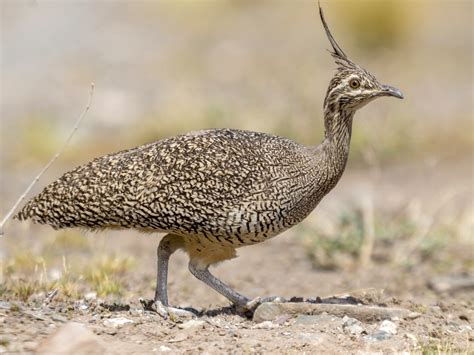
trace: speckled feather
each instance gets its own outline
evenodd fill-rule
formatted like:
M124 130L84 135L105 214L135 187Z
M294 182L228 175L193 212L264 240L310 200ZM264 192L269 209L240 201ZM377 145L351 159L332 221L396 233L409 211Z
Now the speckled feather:
M330 177L325 169L320 166L322 155L314 154L313 150L285 138L262 133L227 129L215 129L193 132L98 158L65 174L35 197L18 213L17 218L22 220L30 218L35 222L50 225L56 228L79 227L98 229L112 227L167 232L183 235L199 235L212 241L238 246L256 243L281 232L299 222L311 212L333 183L329 183L328 178L336 179L338 175Z

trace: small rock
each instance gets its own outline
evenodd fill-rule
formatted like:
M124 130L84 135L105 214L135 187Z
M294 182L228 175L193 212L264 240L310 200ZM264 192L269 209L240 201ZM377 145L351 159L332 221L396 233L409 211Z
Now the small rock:
M411 320L415 319L421 316L421 314L417 312L411 312L404 318Z
M61 327L57 332L50 336L36 349L36 353L41 354L70 354L81 355L106 353L106 348L100 338L93 333L82 324L74 322L69 322Z
M303 297L299 297L293 296L295 297L290 298L289 302L304 302L304 298Z
M107 334L112 335L112 336L117 334L117 332L116 328L107 328L109 329L105 329L104 332Z
M201 328L205 325L205 321L200 320L196 320L192 319L193 320L190 320L178 325L179 328L182 329L187 329L200 327Z
M0 309L10 310L11 306L9 302L0 301Z
M157 349L161 352L168 352L172 350L170 347L163 345L162 345Z
M135 316L142 316L143 314L143 310L141 309L131 309L129 312L130 315Z
M362 323L358 320L357 319L346 316L344 316L342 320L343 322L343 327L347 327L355 324L359 324Z
M265 321L260 323L259 323L253 326L252 328L259 329L269 329L278 328L279 326L279 325L274 323L271 321Z
M188 335L184 333L179 333L172 339L168 341L171 342L180 342L186 340L188 337Z
M278 316L273 322L279 325L283 325L289 320L292 318L290 315L286 314Z
M406 333L404 336L409 339L411 340L413 346L417 346L418 344L418 340L415 335L414 335L410 333Z
M86 299L84 300L90 301L95 300L97 297L97 293L95 292L88 292L90 293L86 293L84 297Z
M268 320L273 320L282 315L287 314L313 315L320 314L325 312L334 316L341 318L345 315L366 322L372 322L397 317L400 319L405 318L410 312L404 309L384 307L333 303L300 303L296 302L278 303L267 302L262 304L255 310L253 320L257 323Z
M84 310L86 310L90 307L87 306L89 305L83 304L81 306L80 304L80 308L79 306L80 310L86 311Z
M324 334L306 333L299 333L294 336L298 339L298 340L304 344L313 345L317 345L322 343L327 339L325 335Z
M102 302L101 304L100 302L100 306L105 309L112 312L129 311L130 309L130 305L128 304L124 304L119 302L115 302L110 304Z
M267 320L272 320L283 314L281 308L278 306L281 304L271 303L264 303L260 305L259 305L255 311L253 317L253 321L257 323L260 323Z
M344 316L343 321L343 329L350 334L354 335L367 334L366 330L362 327L362 323L356 319L350 317Z
M54 321L63 322L61 323L65 323L69 320L65 317L60 315L54 314L56 315L52 315L51 318Z
M132 323L134 323L134 321L124 317L116 317L118 318L113 318L107 319L104 321L104 325L108 327L115 328L120 328L127 324Z
M312 325L333 324L335 320L340 320L340 318L334 317L325 313L317 315L309 315L301 314L297 316L295 320L295 324L310 325Z
M320 318L319 316L313 315L298 315L295 320L295 324L301 324L305 325L316 324L319 322Z
M385 331L381 330L377 331L377 332L366 337L364 338L367 340L371 342L383 341L384 340L390 339L393 335Z
M380 332L381 331L384 331L392 335L398 334L397 333L397 325L394 323L388 320L384 320L379 327Z

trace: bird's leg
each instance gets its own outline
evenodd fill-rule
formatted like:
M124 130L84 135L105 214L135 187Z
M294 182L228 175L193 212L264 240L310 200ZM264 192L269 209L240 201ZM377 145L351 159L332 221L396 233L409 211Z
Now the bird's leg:
M162 317L166 319L171 315L177 317L191 317L195 315L188 311L181 309L170 307L169 308L167 292L167 282L169 258L175 251L183 247L184 243L182 237L174 234L167 234L161 241L157 249L157 277L154 304L156 310Z
M234 304L238 306L243 306L249 302L248 298L240 294L235 291L230 287L212 275L208 269L208 265L203 266L203 265L191 260L188 265L191 273L198 279L202 281L208 285L216 291L224 296L228 299Z
M173 239L182 238L168 233L161 241L157 249L157 274L156 287L154 301L160 301L164 306L168 306L167 286L168 266L170 256L181 246Z

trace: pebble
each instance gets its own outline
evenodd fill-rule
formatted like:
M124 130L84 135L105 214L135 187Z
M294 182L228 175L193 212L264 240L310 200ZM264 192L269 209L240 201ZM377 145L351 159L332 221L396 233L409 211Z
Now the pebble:
M421 315L420 313L416 312L411 312L405 317L408 319L412 320L420 317Z
M114 328L108 328L110 329L106 329L103 331L107 334L112 335L112 336L117 334L117 330Z
M0 301L0 309L10 310L11 306L12 305L8 302Z
M182 329L187 329L199 327L201 328L204 327L206 321L198 320L191 319L193 320L190 320L178 325L179 328Z
M180 342L186 340L188 337L188 335L184 333L179 333L172 339L168 341L171 342Z
M366 335L365 339L371 342L383 341L384 340L390 339L393 335L385 331L381 330L380 330L375 333L367 336Z
M297 335L296 333L296 338L304 344L313 345L321 344L326 338L323 334L307 333L298 333Z
M107 319L104 321L104 325L108 327L115 328L120 328L127 324L132 323L134 323L134 321L124 317L116 317L118 318L113 318Z
M269 329L278 328L279 326L279 325L274 323L271 321L264 321L262 322L257 324L252 327L252 328L257 329Z
M389 334L393 335L397 334L397 325L394 323L388 320L384 320L379 327L379 330L382 331L389 333Z
M295 320L295 324L308 325L319 325L331 323L330 324L334 323L334 321L339 320L341 319L336 317L326 314L328 313L323 313L319 315L307 315L301 314L297 316Z
M290 315L286 314L278 316L273 322L279 325L283 325L292 318Z
M63 322L61 323L65 323L69 320L65 317L60 315L55 315L57 314L53 315L52 314L51 319L54 321Z
M343 321L343 329L347 332L353 335L367 334L366 330L362 327L362 323L358 320L350 317L344 316Z
M131 309L129 312L130 315L135 316L139 316L143 315L143 310L141 309Z
M163 345L162 345L157 349L161 352L168 352L172 350L170 347Z
M85 294L84 298L86 299L84 300L90 301L95 300L97 297L97 293L95 292L90 292L86 294Z

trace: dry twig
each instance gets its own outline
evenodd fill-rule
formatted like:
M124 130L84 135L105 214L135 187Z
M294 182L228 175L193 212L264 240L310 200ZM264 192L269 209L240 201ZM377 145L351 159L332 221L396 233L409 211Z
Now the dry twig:
M4 235L3 234L3 228L5 224L15 211L20 204L31 190L41 177L57 159L61 155L68 144L79 127L82 121L86 115L90 108L92 102L94 90L94 83L91 84L88 103L83 111L76 121L74 126L71 132L64 143L56 153L53 157L39 173L34 179L23 193L18 199L11 209L8 211L3 219L0 223L0 236Z

